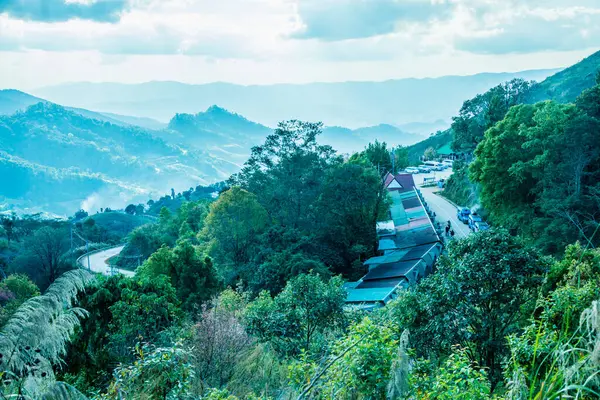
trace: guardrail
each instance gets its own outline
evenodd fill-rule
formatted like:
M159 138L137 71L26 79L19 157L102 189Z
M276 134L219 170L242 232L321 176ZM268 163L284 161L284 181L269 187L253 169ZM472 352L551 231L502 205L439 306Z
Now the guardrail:
M79 257L77 258L76 263L81 266L87 269L87 265L86 265L81 261L85 258L94 254L104 251L124 246L124 245L120 244L122 245L117 245L109 246L98 249L85 253Z
M88 270L88 266L84 263L84 259L87 257L97 253L116 248L124 246L125 245L118 245L116 246L110 246L99 249L86 253L81 256L77 258L76 263L82 268ZM122 274L130 277L134 275L136 271L131 271L117 268L113 268L108 265L106 266L111 272L110 276L114 272Z

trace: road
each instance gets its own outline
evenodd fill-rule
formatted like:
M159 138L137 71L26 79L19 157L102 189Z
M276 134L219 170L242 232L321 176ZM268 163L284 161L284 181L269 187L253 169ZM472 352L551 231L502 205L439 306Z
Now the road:
M471 232L467 225L457 219L457 207L444 198L434 193L441 190L436 186L434 187L423 187L419 186L423 183L423 178L429 178L434 177L438 179L447 179L452 173L452 169L450 168L443 171L435 171L427 174L421 173L413 175L415 183L421 191L425 200L431 209L436 215L436 221L438 221L443 228L450 219L451 225L455 232L455 237L459 238L463 238L469 235Z
M90 254L89 257L89 267L91 271L103 274L109 276L111 275L111 269L108 263L109 259L119 254L123 250L124 246L118 246L102 251ZM127 270L114 268L114 273L120 273L126 276L131 277L135 275L135 272ZM88 257L84 256L79 260L81 265L86 269L88 268Z

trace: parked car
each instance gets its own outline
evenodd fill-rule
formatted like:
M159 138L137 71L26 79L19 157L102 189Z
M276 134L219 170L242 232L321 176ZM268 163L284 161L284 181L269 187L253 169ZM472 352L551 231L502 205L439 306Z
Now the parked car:
M431 168L427 166L423 165L419 165L418 168L419 172L423 173L427 173L431 172Z
M479 215L475 213L471 213L468 218L468 225L471 230L475 231L475 227L476 223L480 223L484 221L483 220Z
M405 170L406 173L415 174L419 173L420 172L418 168L414 167L407 167Z
M428 161L423 164L423 165L435 171L441 171L445 169L445 168L441 163L434 161Z
M473 231L476 232L488 230L491 227L486 222L482 221L480 222L476 222L474 225Z
M453 166L454 161L453 160L449 160L447 159L442 161L442 164L446 166L446 168L449 168Z
M457 218L462 222L466 224L468 223L468 220L469 216L471 213L469 208L459 208L457 212Z

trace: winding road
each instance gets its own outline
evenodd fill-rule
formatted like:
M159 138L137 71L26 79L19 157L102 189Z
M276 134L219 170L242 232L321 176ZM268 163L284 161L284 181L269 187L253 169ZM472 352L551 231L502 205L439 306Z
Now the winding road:
M114 247L104 250L95 252L91 252L79 258L78 260L81 266L94 272L109 276L115 274L119 273L129 277L136 275L134 271L115 268L111 268L108 262L109 259L120 254L124 247L123 245L120 246ZM89 259L89 265L88 262L88 257Z

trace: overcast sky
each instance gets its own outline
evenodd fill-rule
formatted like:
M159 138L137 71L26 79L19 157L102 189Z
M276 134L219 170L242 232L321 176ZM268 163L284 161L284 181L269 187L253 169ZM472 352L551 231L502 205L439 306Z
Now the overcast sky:
M435 76L561 67L574 63L600 48L600 0L0 0L0 88L10 87L28 89L70 81L95 81L140 82L154 80L173 80L192 83L223 81L247 84L357 80L382 80L394 78Z

